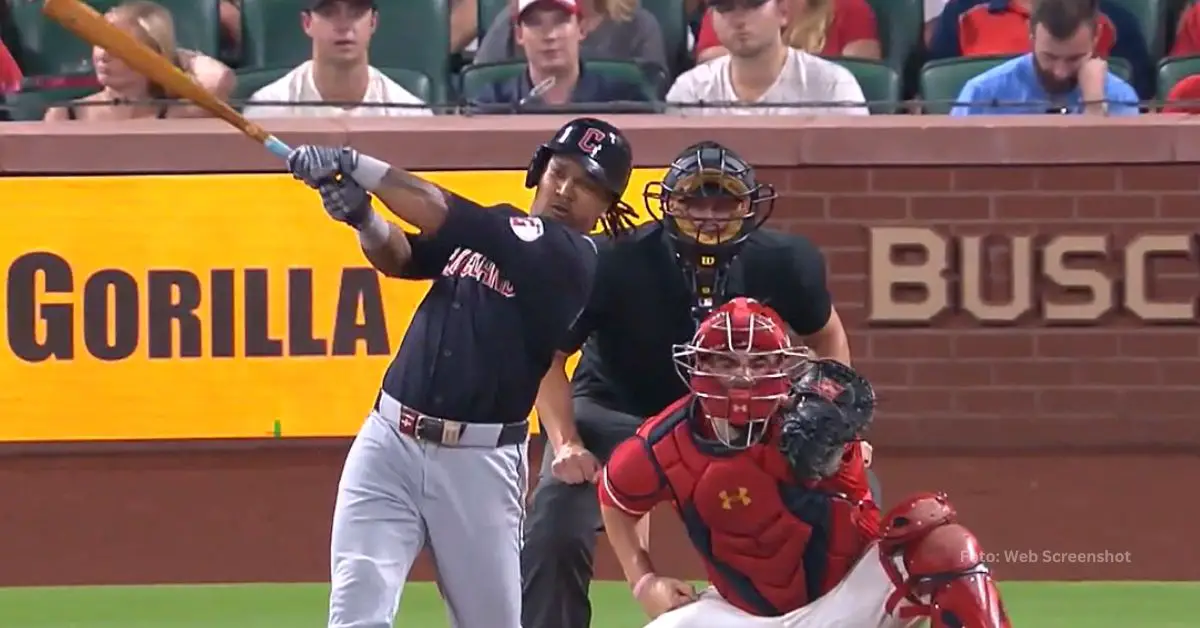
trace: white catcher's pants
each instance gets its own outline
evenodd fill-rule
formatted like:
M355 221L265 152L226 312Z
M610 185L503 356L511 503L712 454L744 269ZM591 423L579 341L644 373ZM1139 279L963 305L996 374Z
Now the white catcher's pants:
M649 624L645 628L906 628L919 625L925 618L903 619L887 614L884 609L887 599L895 589L880 561L878 546L873 545L849 573L846 578L831 591L814 602L779 617L761 617L749 614L726 601L711 587L704 591L696 601L660 616Z

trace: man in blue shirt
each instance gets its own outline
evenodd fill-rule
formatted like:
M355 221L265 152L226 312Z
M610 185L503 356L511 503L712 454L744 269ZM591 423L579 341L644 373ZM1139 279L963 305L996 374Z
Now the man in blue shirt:
M1029 21L1035 4L1030 0L949 0L932 25L928 43L927 60L932 60L988 54L1020 54L1030 50L1027 32L1023 41L1013 38L1019 34L1009 30L1008 25L1016 25L1022 16ZM1139 19L1117 0L1097 0L1098 18L1102 23L1100 30L1103 36L1097 41L1099 54L1107 58L1113 57L1125 60L1131 67L1135 85L1140 94L1148 98L1153 96L1156 59L1152 58L1148 44L1143 36Z
M1008 61L971 79L963 87L951 112L952 116L1045 113L1083 113L1103 115L1138 115L1137 92L1126 82L1110 72L1106 61L1093 55L1098 13L1095 0L1044 0L1035 5L1031 18L1033 52Z

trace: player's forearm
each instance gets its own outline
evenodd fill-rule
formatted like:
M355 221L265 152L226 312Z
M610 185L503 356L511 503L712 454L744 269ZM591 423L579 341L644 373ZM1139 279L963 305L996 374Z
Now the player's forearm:
M547 372L542 378L535 402L538 418L546 434L552 449L556 451L566 443L580 442L573 413L570 383L566 373L566 356L558 352Z
M824 328L806 339L806 344L818 357L836 360L847 366L851 365L851 357L848 336L840 318L836 310L831 310L830 317Z
M648 551L644 547L637 531L637 526L642 517L634 517L617 508L601 505L601 514L608 540L628 582L631 586L635 584L644 576L656 572Z
M811 349L821 358L830 358L847 365L851 365L850 358L850 351L848 339L844 333L818 337L813 337L808 343Z
M401 277L405 266L411 258L412 253L410 244L407 237L399 227L386 221L376 213L359 233L360 247L369 263L382 274L388 277Z
M353 179L377 197L396 216L419 229L425 235L432 235L444 224L448 208L446 192L436 185L422 179L414 174L367 155L359 155L357 166L351 175Z

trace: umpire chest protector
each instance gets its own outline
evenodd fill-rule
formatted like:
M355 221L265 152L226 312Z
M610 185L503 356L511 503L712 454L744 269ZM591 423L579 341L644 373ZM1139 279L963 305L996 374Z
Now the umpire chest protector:
M853 505L820 491L807 490L795 484L789 466L772 439L746 450L733 450L695 436L692 405L684 405L681 409L661 417L644 432L661 480L670 486L678 512L692 542L705 560L709 578L730 603L758 616L776 616L805 605L829 590L847 573L865 546L859 534L839 535L838 530L854 531L848 523Z

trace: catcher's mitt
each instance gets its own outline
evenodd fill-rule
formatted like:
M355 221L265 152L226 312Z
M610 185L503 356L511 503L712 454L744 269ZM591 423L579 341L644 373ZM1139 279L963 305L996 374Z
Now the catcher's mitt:
M817 360L793 382L790 399L781 414L780 449L787 458L797 476L802 479L820 479L833 475L838 470L845 445L857 439L870 423L875 405L875 394L869 382L850 367L833 360Z

